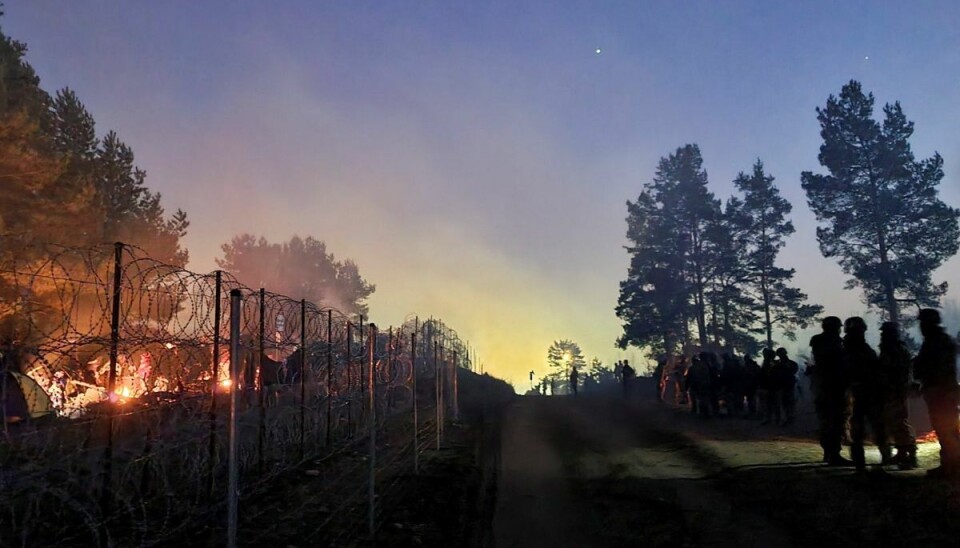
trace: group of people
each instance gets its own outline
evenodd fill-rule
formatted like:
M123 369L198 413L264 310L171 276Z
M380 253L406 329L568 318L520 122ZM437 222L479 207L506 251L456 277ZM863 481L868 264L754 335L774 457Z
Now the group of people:
M662 359L658 364L655 376L658 380L657 397L665 401L672 399L675 404L688 405L691 411L703 417L717 416L722 414L760 418L762 424L788 424L794 421L798 387L797 382L798 364L790 358L786 349L780 348L775 352L769 348L764 350L762 363L758 363L749 356L741 358L730 353L726 353L719 357L713 352L702 352L689 356L678 357L671 362Z
M866 342L867 324L860 316L843 321L833 315L822 320L822 331L810 340L812 359L803 372L809 378L819 425L819 436L824 462L832 466L853 466L862 471L866 469L865 444L868 428L881 455L881 464L910 469L917 468L917 444L908 411L908 397L919 392L927 406L932 427L941 445L941 465L927 472L934 476L960 476L960 421L957 416L960 399L957 377L957 345L943 329L939 312L933 309L920 310L918 318L923 341L918 353L913 357L904 342L898 323L884 322L880 327L879 353ZM762 424L789 424L794 421L797 398L800 393L798 379L799 367L785 349L765 348L759 365L753 358L707 352L660 361L654 376L659 379L656 397L689 407L692 412L704 417L723 415L760 418ZM849 459L842 455L842 443L846 436L850 440Z
M864 445L868 426L881 455L881 464L897 465L900 469L911 469L917 466L915 434L909 419L907 400L912 391L919 391L928 407L931 424L941 445L941 465L927 472L933 476L951 476L960 474L960 425L958 419L957 347L955 342L943 329L939 312L933 309L923 309L918 316L923 341L917 356L911 356L896 323L886 322L880 326L879 354L866 341L867 325L861 317L852 317L843 322L837 317L827 317L822 322L822 332L810 339L813 363L808 369L814 391L824 462L834 466L855 466L859 471L866 468ZM850 460L841 455L842 443L849 420Z

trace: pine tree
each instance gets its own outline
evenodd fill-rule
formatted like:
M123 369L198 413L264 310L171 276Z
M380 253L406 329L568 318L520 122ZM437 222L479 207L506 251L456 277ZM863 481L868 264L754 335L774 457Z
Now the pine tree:
M765 173L763 164L758 158L750 175L740 172L733 183L744 194L740 216L744 223L742 232L746 249L744 259L748 274L745 284L756 296L757 307L767 347L773 348L773 333L775 328L780 330L788 339L793 340L796 328L805 328L822 311L822 307L805 303L807 296L798 289L790 286L795 270L777 266L777 258L787 239L795 230L788 216L792 209L791 204L779 194L779 190L774 184L774 177Z
M368 315L368 306L366 301L377 288L363 279L356 264L349 259L341 261L328 251L325 242L310 237L304 238L294 237L284 243L271 243L262 237L258 238L250 234L243 234L233 238L230 242L222 245L223 257L216 261L219 267L235 276L241 283L254 288L264 287L270 291L296 299L306 299L319 305L334 307L345 313Z
M562 339L553 342L548 349L547 356L547 362L549 373L545 376L552 380L555 386L564 388L568 386L567 382L571 371L575 367L580 373L582 378L586 372L586 363L580 346L576 343L570 340Z
M810 206L821 223L817 235L822 254L829 258L837 258L845 273L851 275L846 288L860 287L869 306L881 308L889 321L900 321L900 302L909 302L922 306L935 306L948 287L946 282L934 284L931 273L958 251L960 211L947 205L938 198L938 186L943 177L943 160L938 153L925 160L915 160L909 142L914 129L903 113L899 102L885 105L882 125L873 119L874 96L863 92L859 82L851 81L843 87L839 96L830 95L824 108L817 108L823 142L817 159L829 174L802 173L802 183Z
M754 353L758 346L755 338L757 318L755 311L757 302L752 293L744 290L750 279L750 270L747 263L749 218L745 213L743 204L737 197L732 197L727 202L721 215L715 217L709 225L707 233L708 248L710 257L709 270L710 286L707 297L712 312L711 331L715 345L719 348L727 348L746 353Z
M707 175L702 166L702 159L698 145L686 145L660 160L654 179L647 184L636 202L628 202L627 237L630 243L626 250L632 255L627 280L622 282L616 314L624 321L624 334L617 342L622 348L629 344L648 347L657 353L674 353L691 341L690 322L695 325L700 346L708 343L707 298L711 267L709 229L720 214L719 202L707 188Z

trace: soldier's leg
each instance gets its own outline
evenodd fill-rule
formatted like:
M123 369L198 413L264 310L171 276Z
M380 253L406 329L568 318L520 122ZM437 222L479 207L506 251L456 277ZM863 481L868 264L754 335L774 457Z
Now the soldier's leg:
M889 441L889 430L885 419L884 412L883 402L877 402L871 406L869 414L869 420L874 439L882 458L881 464L892 464L892 450Z
M957 401L956 395L942 390L925 397L928 407L931 423L937 435L941 448L940 454L941 458L941 465L945 466L954 467L960 464L960 434L958 430Z
M783 397L784 405L785 423L790 424L794 419L796 400L795 387L791 386L784 389Z
M890 435L897 450L897 454L893 460L903 469L915 468L917 464L915 433L909 420L909 414L906 399L896 394L885 407L887 423L890 429Z
M851 459L856 467L861 470L865 468L864 440L865 438L867 407L866 403L863 398L854 398L853 409L850 419L850 423L851 445L850 449Z

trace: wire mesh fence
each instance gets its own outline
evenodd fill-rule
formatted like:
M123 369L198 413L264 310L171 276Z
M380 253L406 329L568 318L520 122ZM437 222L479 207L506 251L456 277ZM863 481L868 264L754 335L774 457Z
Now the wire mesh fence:
M366 499L374 521L376 478L401 465L416 469L422 451L439 442L448 409L456 414L457 368L471 367L466 344L439 320L409 318L399 327L380 330L338 310L244 286L227 273L199 274L151 260L139 250L120 243L86 249L46 245L0 263L0 320L5 334L2 391L5 436L0 448L0 545L97 545L150 546L169 542L207 522L222 524L228 500L229 460L238 468L243 500L269 490L278 477L307 463L320 463L368 438L370 459L381 458L369 471L369 485L356 485L356 474L343 471L324 479L324 488ZM413 424L406 442L378 447L375 433L403 413ZM230 398L235 397L236 452L228 451ZM237 316L230 315L230 293L240 296ZM351 498L338 495L338 505L349 505ZM248 512L243 520L257 520L256 512ZM231 322L239 336L231 341ZM338 485L343 478L355 485Z

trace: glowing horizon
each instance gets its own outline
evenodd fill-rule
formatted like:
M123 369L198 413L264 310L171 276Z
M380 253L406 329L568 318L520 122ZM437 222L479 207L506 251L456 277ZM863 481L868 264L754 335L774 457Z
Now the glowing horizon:
M28 57L49 92L65 86L75 89L97 121L100 135L113 128L133 149L152 189L162 193L167 210L184 209L192 222L186 241L192 271L213 271L220 245L242 231L280 242L298 234L324 240L336 258L351 258L377 290L370 300L371 315L381 326L398 325L410 314L441 318L472 344L488 371L526 389L529 370L544 371L548 346L557 339L579 342L587 359L642 361L640 352L613 348L621 329L613 311L629 258L623 249L627 200L635 199L660 158L686 143L699 143L714 193L723 200L733 192L731 180L760 157L793 207L796 232L781 255L782 265L797 268L796 284L838 317L863 311L858 292L841 289L847 277L817 250L813 219L798 181L801 170L821 171L816 158L820 142L814 109L853 77L877 95L877 106L899 99L916 128L912 142L918 158L940 151L947 162L940 195L949 205L960 206L960 93L954 75L960 72L960 38L948 25L960 16L960 5L857 7L814 2L796 6L686 4L617 5L603 9L587 4L519 6L512 2L454 5L289 2L283 9L256 4L242 8L230 2L132 3L116 0L88 5L35 2L6 6L1 22L5 33L29 45ZM953 257L934 279L953 282L947 298L960 299L960 258Z

